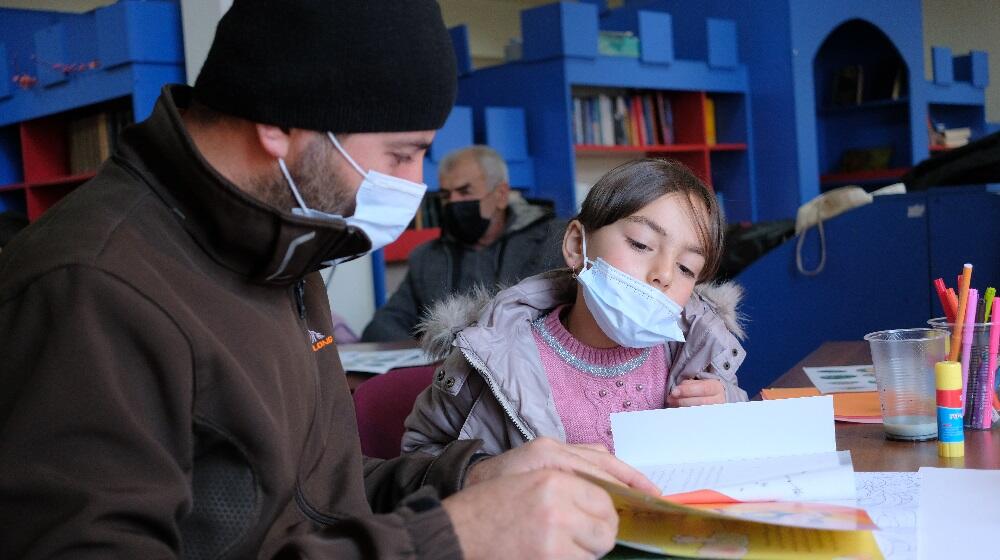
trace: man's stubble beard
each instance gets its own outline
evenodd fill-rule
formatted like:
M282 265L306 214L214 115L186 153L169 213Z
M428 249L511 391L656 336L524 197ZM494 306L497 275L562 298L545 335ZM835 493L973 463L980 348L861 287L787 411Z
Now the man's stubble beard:
M323 212L343 216L353 215L356 203L355 196L356 189L351 182L355 177L343 177L346 166L336 164L336 158L343 158L323 135L312 140L295 163L287 162L289 172L307 207ZM252 195L266 204L283 211L287 211L298 206L290 188L276 161L273 173L266 173L250 181L249 188ZM351 175L356 175L355 170L347 168Z

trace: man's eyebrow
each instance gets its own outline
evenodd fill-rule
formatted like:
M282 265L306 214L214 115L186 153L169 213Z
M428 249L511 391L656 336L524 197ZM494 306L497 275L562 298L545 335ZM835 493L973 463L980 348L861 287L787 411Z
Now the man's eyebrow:
M390 142L390 146L395 149L408 148L427 151L432 143L421 140L399 140L397 141Z

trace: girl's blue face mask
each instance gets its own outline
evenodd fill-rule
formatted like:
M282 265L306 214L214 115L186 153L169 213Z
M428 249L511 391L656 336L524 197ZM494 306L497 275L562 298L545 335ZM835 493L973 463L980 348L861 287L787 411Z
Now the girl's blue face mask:
M583 287L583 295L588 309L604 333L611 339L623 347L636 348L650 347L672 341L683 342L684 337L678 321L684 309L662 292L616 268L599 257L593 262L587 257L586 242L586 232L582 231L584 264L583 269L576 277Z

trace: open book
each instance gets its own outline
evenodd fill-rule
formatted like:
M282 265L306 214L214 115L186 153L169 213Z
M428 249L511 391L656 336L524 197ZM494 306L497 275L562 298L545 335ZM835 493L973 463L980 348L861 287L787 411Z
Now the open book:
M690 547L684 548L685 535L677 532L697 527L698 538L736 534L744 552L732 557L749 558L880 558L870 531L877 528L865 512L853 506L855 481L849 452L836 452L831 396L816 397L633 412L611 415L616 455L648 476L659 487L665 498L654 507L661 518L667 503L675 512L684 510L684 523L661 521L654 527L645 522L652 515L633 506L618 508L623 515L619 538L628 545L683 556L691 555Z

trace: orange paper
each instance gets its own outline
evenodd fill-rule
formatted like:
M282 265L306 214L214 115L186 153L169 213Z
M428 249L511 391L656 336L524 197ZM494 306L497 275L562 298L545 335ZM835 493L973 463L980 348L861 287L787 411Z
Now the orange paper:
M866 392L832 393L833 401L835 420L847 422L866 423L881 423L881 409L877 391ZM770 400L817 396L821 394L816 387L805 387L803 388L778 388L762 389L761 394L763 399Z

